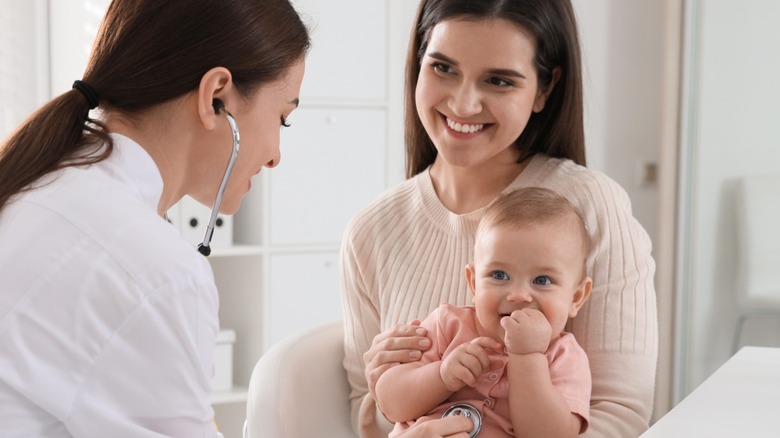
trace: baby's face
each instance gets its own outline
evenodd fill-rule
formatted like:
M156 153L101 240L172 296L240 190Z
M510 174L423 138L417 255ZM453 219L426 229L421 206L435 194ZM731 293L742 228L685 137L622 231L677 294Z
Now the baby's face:
M576 292L583 286L584 246L579 229L573 218L562 217L540 224L529 224L519 228L507 226L489 229L482 233L475 246L473 270L469 279L479 322L490 336L503 343L504 331L500 324L502 318L510 315L513 311L529 307L540 311L552 326L552 338L556 338L563 330L568 318L575 316L587 294L583 297Z

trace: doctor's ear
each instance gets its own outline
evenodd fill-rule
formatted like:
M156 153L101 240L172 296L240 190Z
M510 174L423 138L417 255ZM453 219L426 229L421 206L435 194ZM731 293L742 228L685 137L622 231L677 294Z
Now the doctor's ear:
M221 117L216 117L226 111L226 105L238 98L237 92L232 82L232 77L230 71L223 67L214 67L205 73L201 79L199 86L196 92L197 110L200 122L206 130L213 130L221 121Z
M214 109L215 114L219 114L221 110L225 108L224 104L221 99L217 99L216 98L212 100L212 106Z

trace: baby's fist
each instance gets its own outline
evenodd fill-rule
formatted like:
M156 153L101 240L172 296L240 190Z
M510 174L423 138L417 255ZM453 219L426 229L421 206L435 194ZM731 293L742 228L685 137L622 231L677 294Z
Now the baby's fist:
M552 328L543 313L535 309L525 308L524 309L516 310L510 316L502 318L501 324L505 331L505 337L504 341L508 353L516 354L543 353L547 350L552 336Z

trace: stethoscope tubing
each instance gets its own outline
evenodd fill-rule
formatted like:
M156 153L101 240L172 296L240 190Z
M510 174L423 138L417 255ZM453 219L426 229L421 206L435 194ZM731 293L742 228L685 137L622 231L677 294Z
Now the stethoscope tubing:
M240 136L238 127L236 121L228 111L224 111L232 132L233 147L230 159L222 178L211 212L207 228L202 242L198 247L198 251L205 256L210 255L211 251L210 245L220 207L224 193L238 155L240 146Z

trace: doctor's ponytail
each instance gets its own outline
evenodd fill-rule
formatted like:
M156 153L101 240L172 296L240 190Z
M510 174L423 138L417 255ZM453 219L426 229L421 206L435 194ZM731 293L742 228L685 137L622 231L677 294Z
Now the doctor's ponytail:
M102 122L88 118L89 104L78 90L72 89L49 102L34 113L14 132L0 148L0 212L13 195L34 187L34 182L45 175L67 166L95 163L107 157L111 150L110 143L100 143L97 139L105 141L108 137ZM93 134L85 137L86 133ZM101 144L108 145L101 148Z

